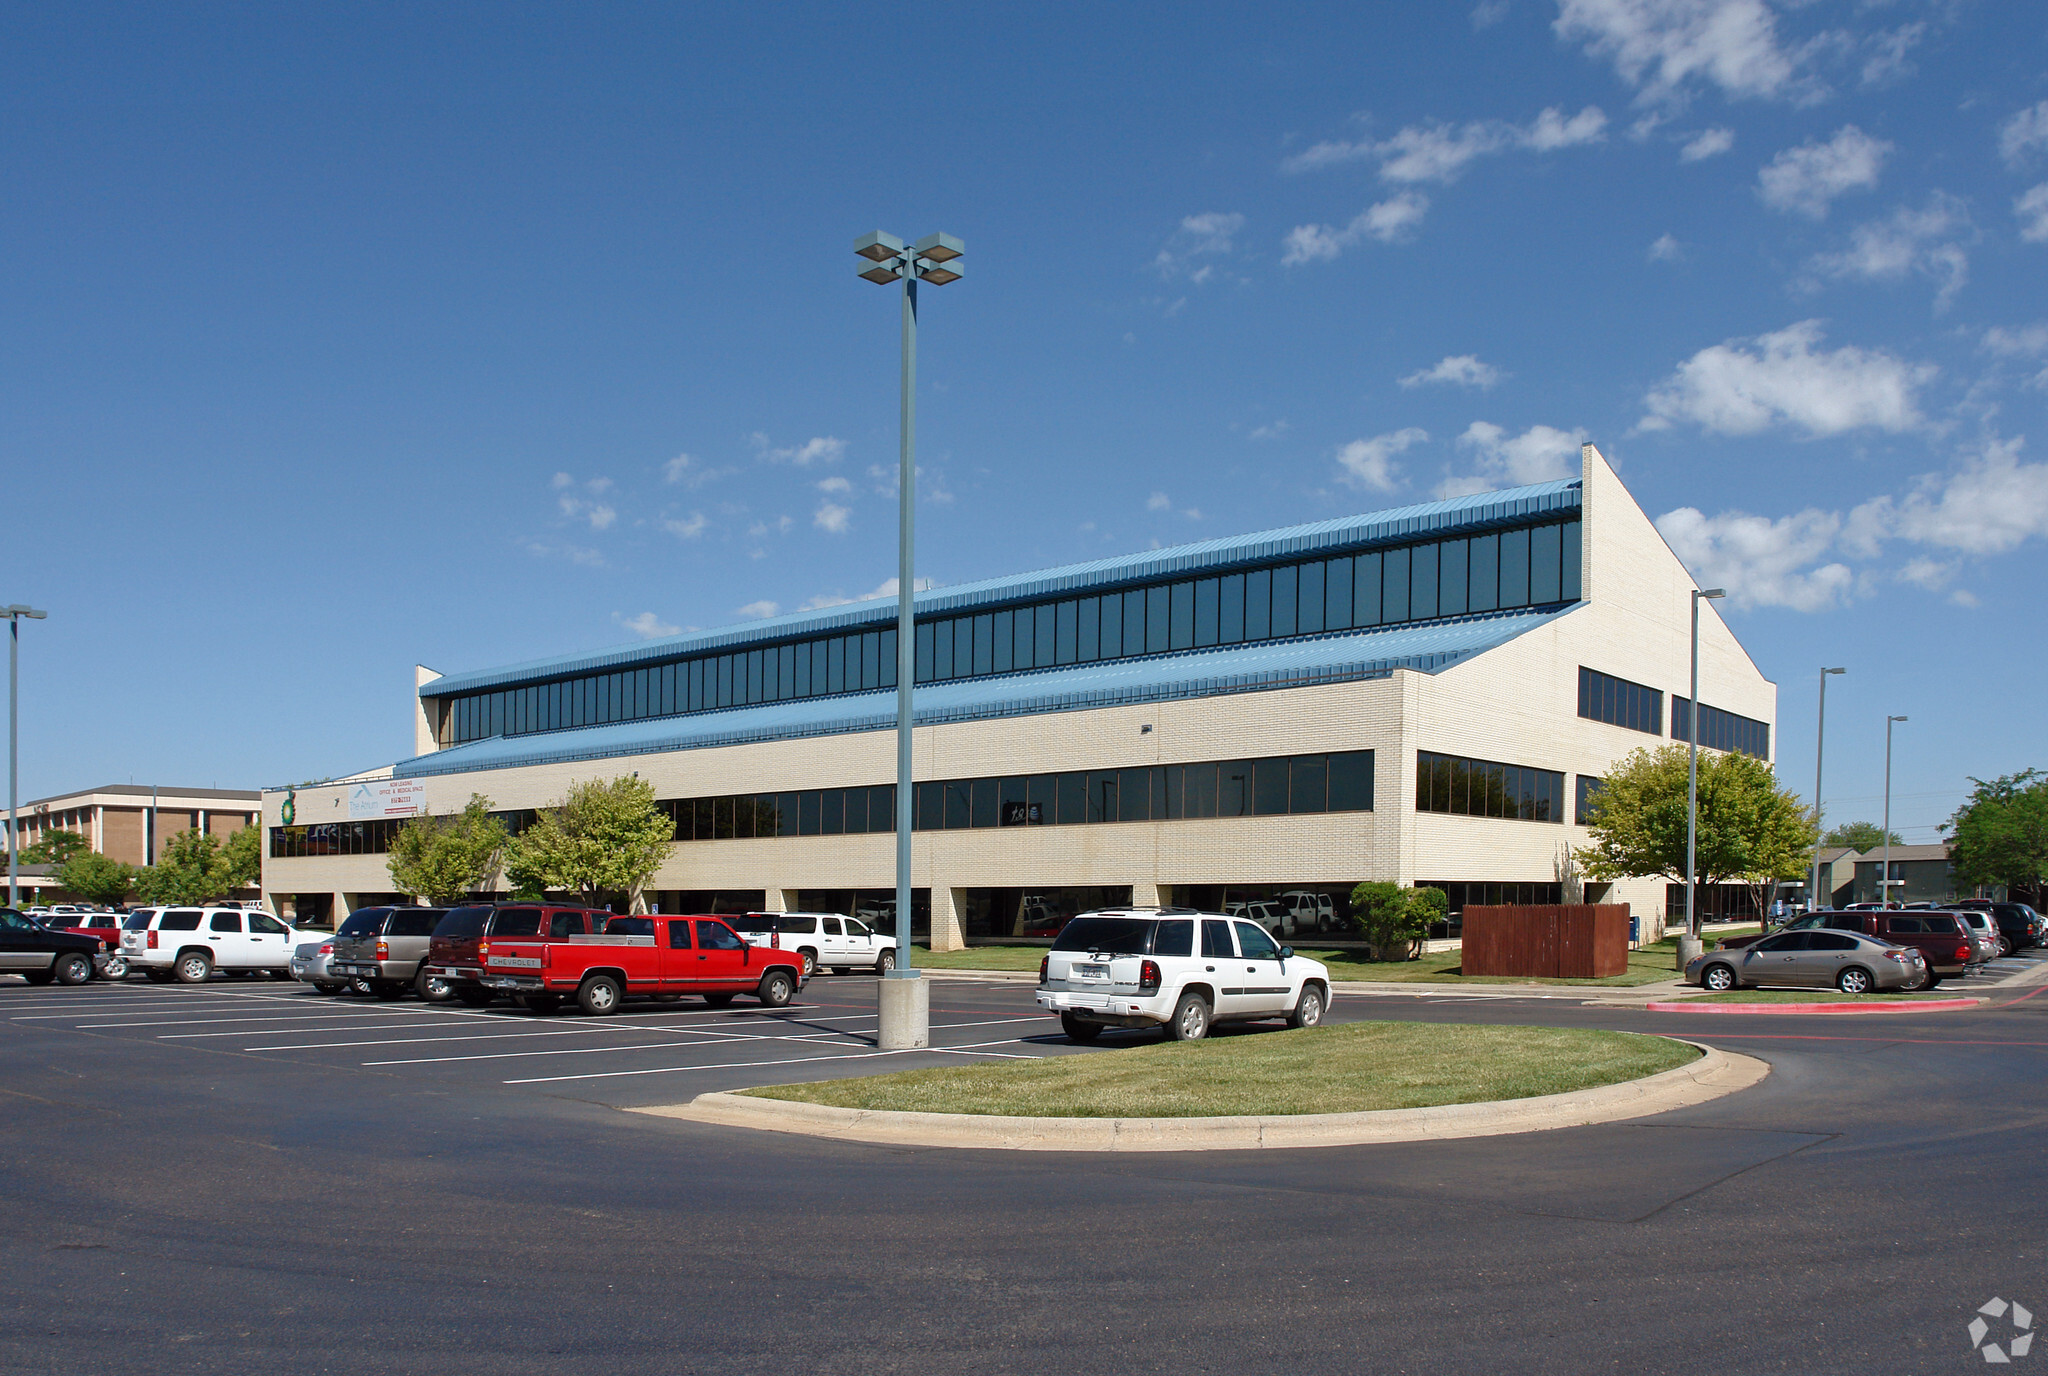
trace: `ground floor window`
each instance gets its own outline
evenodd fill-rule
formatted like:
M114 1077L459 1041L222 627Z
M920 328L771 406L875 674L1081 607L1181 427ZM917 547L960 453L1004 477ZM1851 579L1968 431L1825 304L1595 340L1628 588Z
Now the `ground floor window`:
M1702 922L1756 920L1759 916L1755 895L1749 886L1740 884L1702 884L1696 886ZM1672 922L1684 922L1686 918L1686 892L1683 884L1666 884L1666 910Z
M881 935L893 937L895 933L896 892L894 888L883 889L801 890L795 894L796 911L836 913L857 917ZM911 936L913 941L930 941L930 889L916 887L912 892Z
M961 915L963 935L970 943L1016 941L1049 942L1074 915L1099 908L1128 906L1132 899L1132 888L1128 885L1013 888L978 888L965 890L965 908Z
M1415 886L1441 889L1446 893L1448 917L1441 929L1429 932L1430 937L1454 937L1462 934L1462 911L1465 906L1526 905L1556 905L1564 902L1563 885L1557 882L1466 881L1418 880ZM1588 896L1586 902L1598 901Z
M766 892L760 889L735 890L658 891L646 894L650 911L659 914L742 913L762 910Z

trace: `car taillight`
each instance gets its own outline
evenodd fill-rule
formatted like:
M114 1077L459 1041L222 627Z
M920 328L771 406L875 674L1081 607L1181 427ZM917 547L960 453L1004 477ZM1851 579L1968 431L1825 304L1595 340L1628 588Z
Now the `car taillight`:
M147 949L158 949L158 933L154 930L150 930L147 934Z
M1909 960L1909 956L1907 952L1898 950L1884 952L1885 957L1894 961L1903 963Z
M490 949L490 944L487 940L479 942L477 950L480 959L487 959Z
M332 941L321 945L318 949L319 955L331 955L334 949Z
M1971 949L1967 944L1958 947L1955 953L1955 959L1960 962L1967 962L1971 954Z
M1049 955L1042 958L1039 973L1039 981L1042 985L1047 982L1049 969Z
M1161 969L1156 961L1148 959L1142 962L1140 973L1140 987L1146 989L1155 989L1159 987L1162 981Z
M381 961L389 959L389 946L387 941L381 939L376 942L375 950L376 958Z

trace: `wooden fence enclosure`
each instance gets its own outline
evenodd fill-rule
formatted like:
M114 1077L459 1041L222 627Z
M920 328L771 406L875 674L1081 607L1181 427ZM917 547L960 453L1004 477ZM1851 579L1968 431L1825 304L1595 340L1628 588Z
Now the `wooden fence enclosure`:
M1593 978L1626 974L1629 939L1629 907L1626 903L1593 905L1467 906L1462 910L1462 971L1463 975L1568 978Z

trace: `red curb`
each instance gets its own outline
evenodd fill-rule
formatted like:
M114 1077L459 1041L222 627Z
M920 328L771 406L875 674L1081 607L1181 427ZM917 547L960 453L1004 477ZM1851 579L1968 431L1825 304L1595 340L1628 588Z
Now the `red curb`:
M1887 1001L1866 1003L1822 1002L1804 1004L1792 1003L1706 1003L1694 1001L1672 1002L1652 1002L1645 1005L1647 1011L1729 1014L1774 1014L1781 1015L1902 1013L1918 1011L1951 1011L1973 1008L1986 1001L1976 997L1916 1002Z

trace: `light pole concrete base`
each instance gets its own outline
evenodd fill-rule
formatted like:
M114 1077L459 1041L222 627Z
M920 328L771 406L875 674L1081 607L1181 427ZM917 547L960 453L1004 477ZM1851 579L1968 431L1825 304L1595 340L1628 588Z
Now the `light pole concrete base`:
M929 985L915 970L906 972L894 972L878 981L880 1018L878 1048L885 1051L923 1048L929 1046Z
M1692 960L1704 951L1704 942L1702 938L1682 934L1677 940L1677 952L1675 968L1682 971Z

